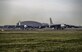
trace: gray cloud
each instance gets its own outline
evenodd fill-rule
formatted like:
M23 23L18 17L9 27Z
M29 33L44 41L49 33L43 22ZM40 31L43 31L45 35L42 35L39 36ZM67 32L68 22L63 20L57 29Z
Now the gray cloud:
M81 21L82 23L82 3L81 5L82 1L82 0L0 0L0 23L1 25L8 24L16 24L19 20L23 21L26 20L30 20L42 22L46 22L49 23L49 18L52 17L54 23L60 23L75 24L82 25Z

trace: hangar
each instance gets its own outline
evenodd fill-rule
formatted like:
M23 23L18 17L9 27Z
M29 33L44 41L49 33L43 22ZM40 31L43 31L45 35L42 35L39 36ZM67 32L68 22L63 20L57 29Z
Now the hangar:
M23 25L25 28L42 28L45 27L43 28L50 26L46 23L42 23L34 21L20 21L16 24L19 26Z

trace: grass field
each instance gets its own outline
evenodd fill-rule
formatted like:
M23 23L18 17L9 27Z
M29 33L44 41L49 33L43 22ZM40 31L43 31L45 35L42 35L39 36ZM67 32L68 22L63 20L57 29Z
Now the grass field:
M40 31L42 32L38 31L23 31L25 32L21 31L2 31L4 32L0 32L0 52L82 52L82 31Z

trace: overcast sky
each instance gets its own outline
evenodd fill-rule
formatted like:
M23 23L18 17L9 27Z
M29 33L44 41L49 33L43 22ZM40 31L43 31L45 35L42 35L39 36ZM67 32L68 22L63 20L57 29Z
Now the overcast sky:
M8 25L12 24L10 25L15 24L20 20L21 21L31 21L29 20L33 21L36 21L44 23L49 23L49 18L51 17L53 21L54 24L60 23L64 24L63 23L67 24L82 25L82 0L0 0L0 25L4 25L7 24L5 25L9 24Z

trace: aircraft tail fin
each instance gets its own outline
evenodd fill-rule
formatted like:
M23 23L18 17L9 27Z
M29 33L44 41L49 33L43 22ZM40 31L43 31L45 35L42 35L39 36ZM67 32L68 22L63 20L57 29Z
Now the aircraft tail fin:
M51 17L50 19L50 24L53 24Z
M18 24L20 27L21 23L20 22L22 21L19 20Z

